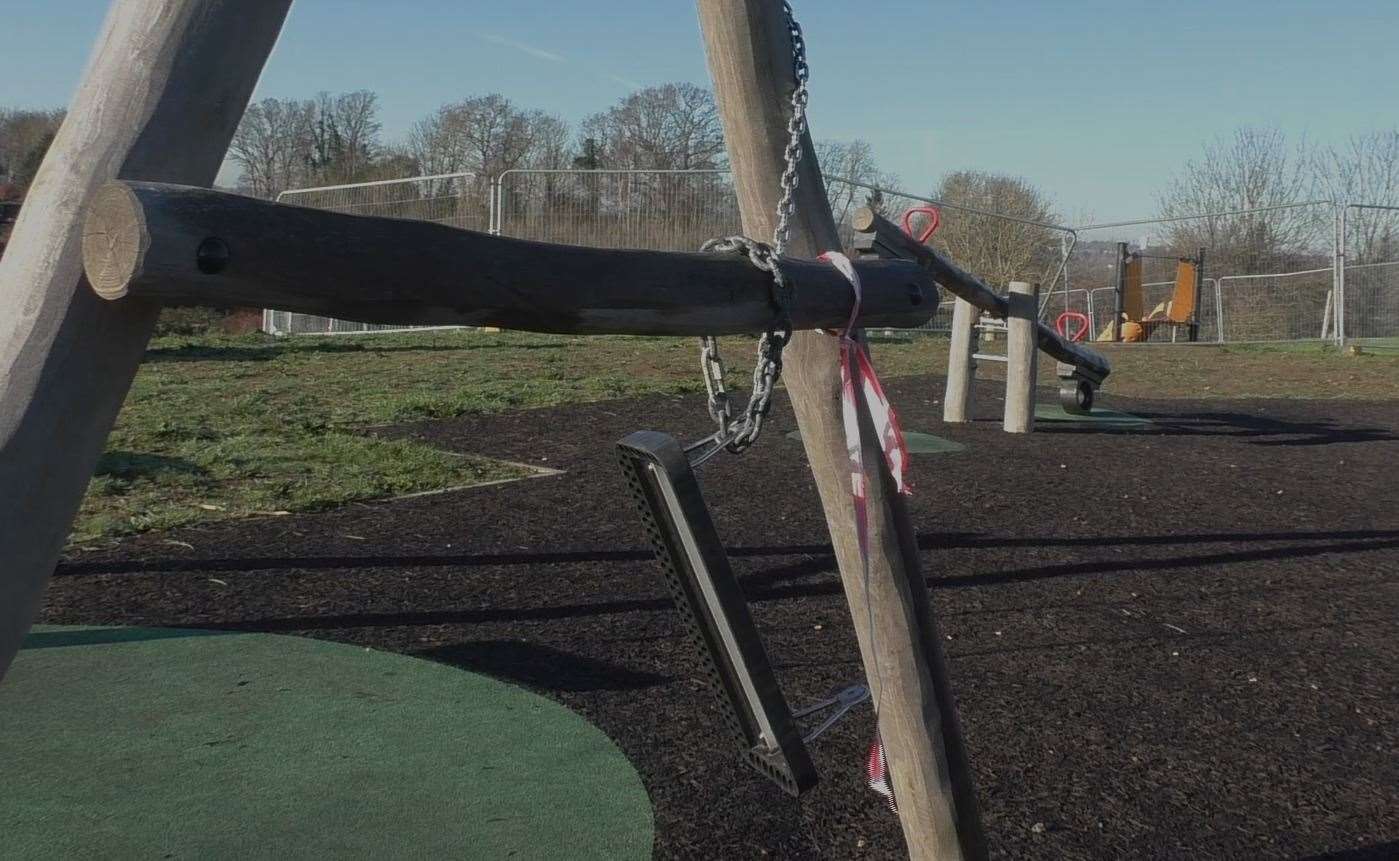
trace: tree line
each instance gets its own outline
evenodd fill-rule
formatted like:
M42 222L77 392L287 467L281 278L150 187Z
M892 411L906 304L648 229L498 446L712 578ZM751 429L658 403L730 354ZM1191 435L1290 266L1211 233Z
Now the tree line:
M1186 219L1171 224L1164 233L1174 253L1188 254L1203 246L1212 254L1219 270L1244 272L1303 268L1330 259L1334 212L1327 206L1301 206L1312 200L1399 208L1399 128L1354 134L1338 145L1317 146L1304 139L1292 141L1279 129L1245 127L1207 143L1168 183L1158 199L1158 217L1165 219ZM1348 211L1348 253L1354 263L1399 260L1399 213L1381 208L1361 208ZM1236 213L1193 218L1197 214Z
M288 189L467 171L485 179L513 169L716 170L728 166L723 133L712 91L686 82L640 88L574 126L559 116L520 105L500 94L473 95L443 105L413 124L399 140L384 136L377 93L363 90L305 98L267 98L251 103L234 137L228 157L239 170L238 190L269 199ZM1242 271L1313 264L1323 252L1330 224L1324 207L1283 208L1309 200L1336 200L1399 207L1399 129L1357 134L1336 146L1316 146L1275 129L1243 128L1208 143L1167 182L1158 196L1157 217L1178 220L1161 230L1159 241L1181 255L1206 246L1217 265ZM976 215L970 210L999 213L1028 222L1061 223L1065 220L1044 192L1023 178L966 170L947 173L927 195L948 204L935 242L971 270L995 283L1052 276L1061 234L1051 229ZM0 199L22 197L62 119L63 110L0 110ZM867 141L819 141L817 149L825 174L873 186L899 187L899 178L881 169ZM1353 262L1399 259L1399 221L1392 210L1360 209L1349 214ZM828 192L837 223L844 222L869 193L862 185L830 182ZM1248 214L1187 218L1202 213L1229 213L1262 209ZM910 201L885 201L892 212Z
M711 91L686 83L671 83L634 91L606 110L587 116L576 129L560 116L519 105L501 94L474 95L443 105L413 124L401 140L385 141L378 116L379 102L374 92L324 93L310 100L266 98L251 105L234 138L229 157L241 170L240 187L248 193L269 198L291 188L342 184L408 176L468 172L487 177L515 169L613 168L694 170L722 168L726 162L722 129Z

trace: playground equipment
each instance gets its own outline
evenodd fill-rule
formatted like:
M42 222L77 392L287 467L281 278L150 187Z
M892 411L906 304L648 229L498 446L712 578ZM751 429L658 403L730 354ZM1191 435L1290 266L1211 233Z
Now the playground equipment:
M976 358L1007 362L1007 389L1003 428L1008 432L1028 432L1033 429L1034 397L1038 349L1057 359L1056 371L1061 382L1060 401L1066 411L1082 415L1091 411L1095 392L1112 370L1104 355L1066 339L1062 334L1039 322L1035 288L1023 282L1012 282L1008 297L999 296L989 287L869 207L863 207L853 217L857 233L855 248L864 257L913 260L934 276L939 284L957 297L954 307L944 417L947 422L967 422ZM977 353L976 308L996 321L1004 321L1008 348L1005 358Z
M1179 330L1184 327L1189 342L1198 342L1199 332L1198 312L1203 281L1205 251L1202 247L1193 258L1180 258L1129 251L1128 243L1118 242L1115 289L1116 307L1114 320L1098 336L1098 341L1147 342L1158 328L1167 327L1171 328L1171 341L1175 341ZM1145 312L1145 299L1143 283L1143 261L1148 259L1176 261L1174 290L1171 299L1156 305L1149 314Z
M1087 314L1076 311L1064 311L1056 318L1055 329L1061 336L1074 343L1083 341L1091 331L1092 327L1091 319ZM1071 323L1078 327L1069 335L1069 327Z
M290 7L290 0L114 0L86 75L43 165L0 268L0 303L11 310L0 326L0 484L0 545L7 555L0 581L0 672L9 667L31 619L163 304L253 305L377 322L493 324L549 332L683 334L768 333L769 348L787 340L786 379L823 505L873 697L908 850L915 859L985 856L972 781L911 524L878 440L863 433L847 439L841 370L851 341L813 331L865 324L916 326L933 313L933 272L903 260L857 260L847 275L809 258L840 244L806 126L804 42L786 4L759 0L699 0L700 17L747 236L790 233L797 260L766 254L763 271L738 257L568 248L461 232L440 226L281 207L208 191L238 121ZM852 399L856 427L871 425L871 406L859 392ZM848 321L854 279L863 283L860 320ZM864 473L863 494L851 493L852 456ZM771 388L784 357L766 349Z
M867 686L850 686L832 697L794 712L788 707L700 491L690 454L669 434L640 430L618 443L622 463L668 585L702 657L712 688L719 693L721 709L747 760L791 795L797 796L816 784L818 776L806 746L870 694ZM829 709L834 709L814 730L802 735L795 720Z

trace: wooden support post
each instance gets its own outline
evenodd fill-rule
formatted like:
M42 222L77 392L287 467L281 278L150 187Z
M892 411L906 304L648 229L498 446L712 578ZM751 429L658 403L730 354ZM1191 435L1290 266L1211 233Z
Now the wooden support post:
M1111 341L1118 342L1122 341L1123 325L1123 318L1126 306L1127 270L1129 259L1128 242L1117 242L1116 247L1117 257L1115 275L1114 308L1114 316L1111 328Z
M1037 289L1027 282L1011 282L1009 286L1007 328L1007 372L1003 429L1010 433L1027 433L1033 430L1038 351L1036 345Z
M1194 302L1188 330L1190 343L1198 342L1200 326L1202 293L1204 278L1204 272L1206 249L1200 246L1195 261L1195 279L1193 288Z
M100 186L117 176L207 185L213 181L252 91L284 21L291 0L115 0L69 112L36 177L0 268L0 452L0 676L8 668L28 629L108 435L150 337L159 307L145 302L107 303L82 285L81 233L84 210Z
M954 307L951 328L951 338L943 416L945 423L963 423L969 421L972 389L976 368L974 356L978 343L976 326L980 311L964 298L956 297Z
M915 859L981 858L986 854L972 778L967 762L943 655L908 513L885 470L878 442L866 433L861 453L869 476L869 574L864 573L850 488L850 473L841 418L841 388L837 339L811 331L797 333L787 351L785 379L826 516L874 702L880 704L879 722L909 853ZM700 18L746 234L765 239L773 232L793 86L792 42L780 4L771 0L698 0ZM841 246L809 134L804 141L791 245L793 255L809 256ZM869 425L867 405L862 407L863 424Z

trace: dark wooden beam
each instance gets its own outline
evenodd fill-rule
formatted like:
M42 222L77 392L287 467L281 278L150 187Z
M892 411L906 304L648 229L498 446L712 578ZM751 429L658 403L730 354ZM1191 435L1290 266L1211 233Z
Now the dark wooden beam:
M772 323L771 276L740 255L589 248L499 237L426 222L352 215L278 204L208 189L135 182L112 182L101 191L88 211L83 244L84 263L92 288L105 299L130 297L164 304L267 307L374 323L484 325L551 333L681 335L757 333ZM868 326L915 328L936 311L937 293L931 275L905 261L867 261L859 265L863 285L862 322ZM791 316L797 329L841 327L846 323L853 300L851 286L833 267L817 261L786 259L782 268L797 290Z
M1008 317L1008 299L995 293L991 288L944 257L931 247L909 236L895 224L868 207L862 207L854 214L853 225L857 232L856 249L885 257L917 261L947 290L1000 320ZM1111 371L1111 364L1103 354L1069 341L1052 328L1040 322L1037 326L1036 337L1039 348L1058 361L1075 366L1078 371L1095 383L1101 383Z

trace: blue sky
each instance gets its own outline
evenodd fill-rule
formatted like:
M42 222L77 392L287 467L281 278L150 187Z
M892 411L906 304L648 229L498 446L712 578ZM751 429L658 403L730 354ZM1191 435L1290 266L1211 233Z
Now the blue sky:
M1399 16L1397 0L1068 0L1057 4L1044 0L795 0L807 33L813 71L812 128L818 138L869 139L883 167L899 175L907 189L926 192L948 169L977 168L1024 176L1050 193L1066 218L1090 214L1101 221L1151 214L1157 189L1211 138L1245 124L1275 126L1325 144L1356 132L1399 125L1399 52L1392 47ZM492 90L575 121L612 103L635 85L680 80L708 84L694 4L688 0L514 0L508 3L455 0L298 0L258 89L258 96L309 96L321 90L373 89L381 95L385 131L393 137L444 102ZM33 107L63 104L72 93L106 8L107 0L0 0L0 106Z

